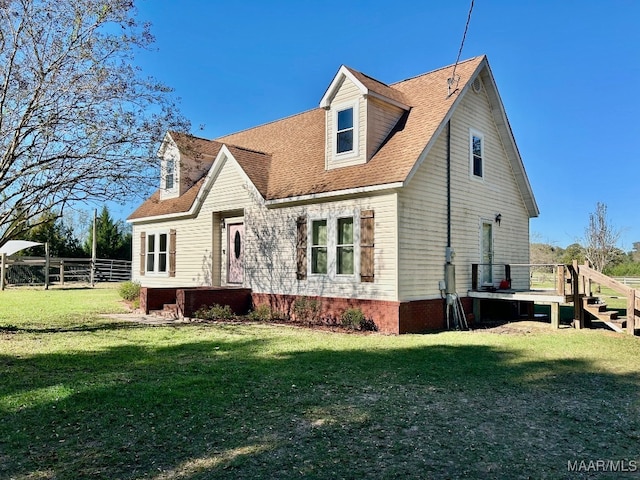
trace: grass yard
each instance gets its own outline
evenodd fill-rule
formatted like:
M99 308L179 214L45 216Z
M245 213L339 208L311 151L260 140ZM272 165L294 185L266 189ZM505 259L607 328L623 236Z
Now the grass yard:
M0 294L0 479L195 479L403 478L442 479L451 478L528 479L640 478L640 472L605 472L601 469L640 467L640 340L600 330L589 331L530 329L514 334L479 332L451 332L426 335L387 336L333 333L283 326L235 323L152 327L101 318L98 313L123 311L114 289L51 291L9 290ZM613 461L597 471L595 461ZM568 471L569 463L581 471Z

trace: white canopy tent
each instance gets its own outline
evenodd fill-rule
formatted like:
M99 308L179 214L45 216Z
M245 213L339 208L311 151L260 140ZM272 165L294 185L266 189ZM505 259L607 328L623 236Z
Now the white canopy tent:
M0 247L0 255L5 254L6 256L10 256L17 252L30 247L41 245L44 244L36 242L21 240L10 240Z
M9 240L0 247L0 290L5 290L5 271L6 259L7 257L24 249L44 244L41 243L22 240ZM48 278L45 282L45 288L48 288ZM48 253L47 255L47 263L48 261ZM48 272L48 267L46 271Z

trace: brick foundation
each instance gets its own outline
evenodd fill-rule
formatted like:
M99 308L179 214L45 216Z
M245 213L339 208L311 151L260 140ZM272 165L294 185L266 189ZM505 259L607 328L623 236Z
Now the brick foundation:
M208 307L215 304L224 306L228 305L235 315L244 315L248 313L251 308L251 290L242 288L222 288L205 287L199 288L178 289L176 292L176 297L175 301L178 308L178 314L183 317L192 317L196 311L204 306Z
M186 317L190 317L203 306L220 305L229 305L235 314L242 315L247 314L251 307L251 290L240 288L223 288L207 287L185 288L162 288L142 287L140 294L140 308L147 314L154 310L162 310L165 304L176 304L178 315Z
M380 332L390 334L418 333L446 328L445 315L445 301L441 299L420 300L404 302L331 297L303 297L320 303L318 315L323 319L337 321L348 308L360 308L366 317L374 321ZM196 288L158 288L142 287L140 298L140 308L147 314L152 310L161 310L165 304L176 304L179 315L190 318L201 306L222 305L229 305L235 314L244 315L253 307L267 305L273 310L279 312L286 318L295 318L294 303L298 297L294 295L276 295L257 293L252 293L250 289L238 288L202 287ZM461 298L469 323L473 323L472 306L472 298Z
M445 304L443 299L420 300L404 302L328 297L305 297L320 302L320 316L325 319L339 319L343 312L350 308L360 308L367 318L371 318L377 326L380 332L391 334L416 333L445 329ZM293 306L297 297L292 295L275 295L256 293L251 294L254 307L265 305L287 317L295 318ZM472 302L470 298L461 298L466 314L471 312ZM467 315L470 321L473 316Z

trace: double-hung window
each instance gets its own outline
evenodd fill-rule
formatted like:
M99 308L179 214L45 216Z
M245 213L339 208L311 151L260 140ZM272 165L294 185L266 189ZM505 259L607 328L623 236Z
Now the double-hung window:
M164 184L165 190L169 190L173 189L175 181L175 162L172 158L168 160L167 159L165 165L165 169Z
M353 217L347 217L345 218L338 218L337 223L336 265L336 274L341 275L354 275L354 221Z
M337 111L337 126L336 153L339 154L350 152L354 151L354 111L353 107L351 107Z
M327 229L327 222L326 218L321 220L313 220L312 223L311 234L312 238L311 247L311 272L314 274L327 274L328 269L327 256L328 252L327 247L328 234Z
M146 273L166 273L168 270L168 233L153 233L147 235L146 264Z
M470 133L470 168L473 177L481 179L484 177L484 138L481 133L471 130Z
M341 216L332 214L320 219L312 219L310 223L309 247L310 251L310 270L312 275L326 275L333 278L339 277L354 276L356 272L356 240L355 236L356 226L354 216Z

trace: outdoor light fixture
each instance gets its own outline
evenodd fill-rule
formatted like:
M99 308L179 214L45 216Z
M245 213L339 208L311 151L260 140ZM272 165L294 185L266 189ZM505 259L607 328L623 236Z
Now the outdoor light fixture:
M495 217L495 222L500 226L502 216L499 212Z

